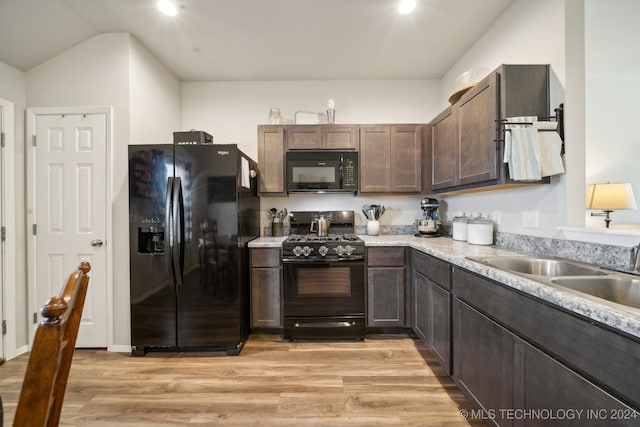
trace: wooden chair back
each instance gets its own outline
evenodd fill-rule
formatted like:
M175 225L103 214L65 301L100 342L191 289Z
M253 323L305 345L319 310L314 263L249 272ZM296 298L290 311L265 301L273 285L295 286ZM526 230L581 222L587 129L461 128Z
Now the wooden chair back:
M57 426L59 422L64 396L80 323L89 280L88 273L91 269L89 262L82 262L78 269L72 272L59 295L51 298L42 306L40 312L44 319L37 327L14 419L13 426Z

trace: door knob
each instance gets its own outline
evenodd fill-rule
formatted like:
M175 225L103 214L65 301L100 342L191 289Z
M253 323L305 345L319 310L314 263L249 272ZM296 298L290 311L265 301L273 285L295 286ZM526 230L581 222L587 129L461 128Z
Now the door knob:
M99 239L95 239L97 240L92 240L90 244L94 247L101 247L103 245L103 241Z

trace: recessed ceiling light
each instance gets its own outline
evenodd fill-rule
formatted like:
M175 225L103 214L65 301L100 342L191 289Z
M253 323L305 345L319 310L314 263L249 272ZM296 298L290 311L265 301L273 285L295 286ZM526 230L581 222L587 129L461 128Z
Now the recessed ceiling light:
M416 1L414 0L401 0L398 8L398 12L402 14L407 14L411 12L415 9L416 5Z
M166 0L159 0L156 4L157 8L163 13L169 16L175 16L177 13L177 9L175 5L170 1Z

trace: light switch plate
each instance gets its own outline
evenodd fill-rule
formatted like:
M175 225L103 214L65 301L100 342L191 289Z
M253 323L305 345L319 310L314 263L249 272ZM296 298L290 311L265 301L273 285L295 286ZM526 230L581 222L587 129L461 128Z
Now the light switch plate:
M532 210L530 211L522 211L522 226L525 228L539 228L539 210Z

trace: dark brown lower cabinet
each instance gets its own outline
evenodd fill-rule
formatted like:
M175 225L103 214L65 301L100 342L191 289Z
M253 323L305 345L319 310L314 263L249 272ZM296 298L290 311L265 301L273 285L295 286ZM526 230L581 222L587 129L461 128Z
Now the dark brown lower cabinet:
M568 424L583 426L640 426L640 412L626 405L554 359L524 341L515 339L515 369L516 375L514 385L514 407L526 409L518 417L515 411L510 414L512 418L524 418L514 420L514 425L535 426L564 425ZM532 414L525 419L524 414Z
M454 356L453 379L477 409L470 414L470 418L485 420L489 425L510 426L547 426L551 425L610 426L631 426L640 424L640 412L570 367L534 346L458 298L453 298L453 352ZM576 347L575 352L585 351ZM606 359L598 362L606 365Z
M404 280L405 270L403 267L369 267L367 272L368 294L368 326L377 327L403 327L405 322L405 313L404 309L405 301L405 278Z
M281 256L281 252L279 248L253 248L250 253L251 255L251 324L252 328L282 328L282 323L281 306L282 290L281 285L282 281Z
M408 327L409 317L406 308L408 301L406 287L406 278L405 249L401 247L378 247L367 249L367 326L372 327Z
M414 332L421 338L431 352L437 359L447 374L451 375L451 296L450 292L442 288L414 269L412 273L414 303L412 316Z
M430 319L429 303L430 281L425 276L413 269L412 273L413 311L413 330L424 343L428 345L428 340L431 320Z
M430 331L430 338L428 344L429 348L444 369L447 374L451 374L451 301L452 297L450 292L431 282L429 289L429 302L428 306L430 313L431 326Z
M476 412L472 418L479 419L502 426L509 426L513 424L496 416L503 409L513 408L513 391L514 369L513 351L514 339L513 335L474 309L454 297L453 304L453 352L454 356L453 379L458 386L480 411Z
M414 332L419 336L447 374L451 375L451 315L450 264L417 250L412 250L411 257L412 296L413 300L412 311L412 324Z

